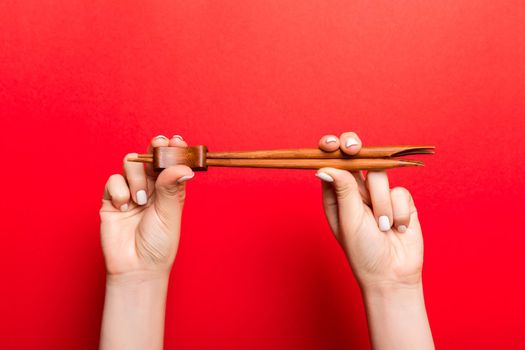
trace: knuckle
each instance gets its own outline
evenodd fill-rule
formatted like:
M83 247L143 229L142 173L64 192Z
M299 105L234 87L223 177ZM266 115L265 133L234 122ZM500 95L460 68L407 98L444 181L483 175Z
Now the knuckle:
M175 195L179 193L179 189L178 186L167 186L159 188L159 191L165 194L166 195L171 196Z
M408 223L409 219L409 214L407 213L405 214L395 214L393 217L394 221L400 223Z
M410 195L410 192L405 187L399 186L395 186L397 187L392 188L391 192L396 195L406 195L406 196Z
M110 175L107 182L108 182L108 184L116 181L120 181L122 179L122 175L118 174L114 174Z
M131 176L127 176L127 179L130 184L130 185L142 187L145 183L145 177L144 177L137 175L129 175Z
M120 191L119 192L112 194L112 198L114 202L126 202L129 198L127 194Z
M390 208L391 206L391 202L387 199L375 199L377 200L373 200L373 206L376 208L382 208L380 209Z
M354 186L349 182L344 182L335 186L335 192L337 197L342 199L348 197L356 188L356 186Z
M128 196L130 192L128 187L127 184L124 184L120 186L115 186L112 191L112 195L115 196L125 197Z
M184 202L186 195L185 187L182 183L177 185L171 186L160 186L156 188L157 191L163 195L167 197L175 197L180 202Z
M349 186L344 185L339 187L338 187L335 189L336 195L338 198L346 198L351 192Z

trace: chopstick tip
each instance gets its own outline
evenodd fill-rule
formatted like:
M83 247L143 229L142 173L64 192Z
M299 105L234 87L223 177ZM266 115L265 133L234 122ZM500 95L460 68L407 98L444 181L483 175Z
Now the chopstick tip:
M149 163L153 163L153 159L143 158L128 158L127 161L132 162Z

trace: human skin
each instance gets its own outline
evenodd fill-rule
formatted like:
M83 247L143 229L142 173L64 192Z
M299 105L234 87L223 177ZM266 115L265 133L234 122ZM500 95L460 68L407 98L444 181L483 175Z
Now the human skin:
M186 182L195 175L189 167L180 165L165 169L157 177L150 167L125 160L136 154L129 154L124 158L123 175L111 175L107 182L100 212L102 246L106 264L106 293L100 343L100 349L163 349L163 340L165 308L169 275L178 248L181 218L186 192ZM434 349L422 293L421 271L423 258L423 246L421 230L412 198L406 188L389 189L386 172L368 172L366 180L360 172L351 173L333 168L322 168L316 174L322 181L323 202L327 219L334 234L344 250L361 288L366 308L372 345L374 349ZM320 149L333 151L339 148L349 154L357 154L362 144L356 133L346 133L338 137L327 135L320 139ZM186 142L177 135L169 139L159 135L151 141L150 148L164 146L187 147Z
M328 222L336 238L345 252L354 274L361 288L367 315L371 343L374 349L435 349L424 303L422 282L423 248L422 233L415 204L409 191L401 186L390 189L386 171L367 172L366 179L361 172L351 172L330 168L322 168L315 174L322 180L323 205ZM334 151L339 148L344 152L351 155L358 153L363 145L357 134L350 132L342 134L339 138L333 135L324 136L319 143L320 148L326 151Z
M193 177L193 172L189 167L180 165L171 167L161 172L156 179L151 168L145 169L142 163L127 162L126 159L137 154L128 154L125 158L123 168L124 175L112 175L107 182L100 211L101 225L101 241L107 270L106 283L106 292L100 342L100 349L162 349L163 343L165 308L169 275L176 254L179 241L181 217L185 196L185 182ZM188 147L179 135L168 140L165 136L158 136L151 141L150 148L163 146Z

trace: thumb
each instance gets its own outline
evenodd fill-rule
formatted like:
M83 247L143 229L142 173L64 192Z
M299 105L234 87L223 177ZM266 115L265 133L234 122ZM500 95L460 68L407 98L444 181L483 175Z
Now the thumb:
M344 232L350 233L356 231L360 223L364 213L364 204L355 177L348 171L332 168L323 168L318 171L317 175L323 180L333 184L336 199L338 206L338 210L339 224Z
M155 200L154 204L157 210L157 213L164 222L168 223L174 220L178 220L182 211L186 193L185 190L185 182L193 178L195 174L193 172L189 167L182 165L176 165L164 169L159 175L155 183Z

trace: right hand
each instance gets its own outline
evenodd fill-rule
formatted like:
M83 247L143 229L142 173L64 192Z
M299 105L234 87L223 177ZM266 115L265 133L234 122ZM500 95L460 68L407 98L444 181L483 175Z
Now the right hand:
M402 186L390 189L386 171L369 171L365 179L360 171L352 172L331 168L321 168L316 175L322 180L323 202L326 216L333 232L346 254L356 277L364 291L376 288L380 289L418 287L421 283L421 275L423 260L423 239L416 208L410 192ZM350 132L342 134L339 138L333 135L327 135L320 139L320 148L325 151L334 151L339 148L347 154L354 155L360 151L362 144L356 133Z
M137 154L129 154L124 158L123 175L117 174L110 176L107 182L100 211L101 225L101 240L109 280L137 279L164 277L168 276L177 251L179 241L181 218L185 197L185 181L190 179L195 175L189 167L182 165L173 166L163 170L160 174L156 174L149 163L146 168L140 163L125 161L129 157L133 157ZM162 135L152 139L149 149L162 146L187 147L186 142L177 134L170 140Z

